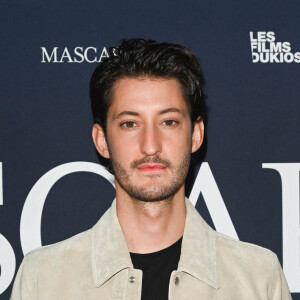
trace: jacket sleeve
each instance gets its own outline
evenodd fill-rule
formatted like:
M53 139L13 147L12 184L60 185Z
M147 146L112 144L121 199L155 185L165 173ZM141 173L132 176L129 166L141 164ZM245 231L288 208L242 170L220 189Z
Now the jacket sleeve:
M292 300L292 299L287 283L280 264L276 255L275 253L274 256L274 269L273 286L271 294L270 300Z
M23 260L22 264L20 266L15 279L12 292L11 295L10 300L32 300L33 298L34 297L30 297L29 291L27 283L27 259L26 256Z

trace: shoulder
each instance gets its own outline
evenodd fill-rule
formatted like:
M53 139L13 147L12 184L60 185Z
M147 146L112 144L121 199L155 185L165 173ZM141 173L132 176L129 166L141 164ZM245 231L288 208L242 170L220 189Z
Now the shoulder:
M221 277L225 277L232 273L235 277L237 273L239 277L239 281L247 280L247 282L259 282L259 284L265 284L269 287L273 285L279 269L281 269L280 264L275 253L268 249L257 245L237 240L216 232L216 245L217 257L218 271Z
M216 232L216 240L217 250L222 251L218 254L221 255L231 256L240 261L248 261L246 260L255 261L263 261L264 263L268 262L272 264L274 262L274 258L275 254L270 250L266 248L250 243L241 241L227 236L220 233Z
M69 238L65 240L53 244L40 247L29 252L25 257L28 260L35 260L39 261L41 260L50 259L54 257L58 257L68 255L75 255L80 253L84 250L88 250L90 247L90 243L91 229L83 232Z
M91 228L90 230L83 232L63 241L36 249L26 254L18 271L14 284L11 299L37 299L37 284L45 290L49 289L49 286L53 285L53 286L65 276L72 274L77 270L83 271L91 265L90 251L91 245Z
M254 291L258 293L267 293L269 299L291 299L291 297L286 280L279 261L275 253L270 250L260 246L234 239L219 233L215 233L216 240L218 272L220 280L223 284L228 285L234 283L238 286L242 286L245 290L249 289L249 293Z
M276 255L271 251L265 248L229 237L216 231L209 226L201 216L197 210L193 207L189 201L186 201L187 213L187 221L188 231L190 232L194 239L200 240L204 243L208 244L205 248L216 261L217 266L219 264L221 268L245 268L245 266L256 266L264 269L266 265L268 269L274 268L274 262L276 259Z
M38 248L26 254L23 261L26 273L28 277L32 277L43 276L43 274L56 273L58 269L62 272L66 271L72 266L76 269L78 262L83 263L86 265L91 265L91 256L90 252L91 246L91 228L90 230L80 233L70 238L60 242Z

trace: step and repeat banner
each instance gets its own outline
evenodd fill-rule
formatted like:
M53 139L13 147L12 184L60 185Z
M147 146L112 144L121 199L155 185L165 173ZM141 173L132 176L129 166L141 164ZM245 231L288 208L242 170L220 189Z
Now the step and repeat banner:
M205 89L207 96L208 118L202 163L197 164L188 177L186 193L201 214L213 228L230 236L271 249L280 259L294 300L300 299L300 216L299 193L300 151L300 36L299 1L161 1L41 1L1 1L1 24L0 155L0 300L8 299L16 272L25 254L36 247L58 242L93 226L110 205L115 195L114 179L99 163L91 138L92 120L90 109L88 91L90 77L96 65L108 56L108 47L116 44L123 38L140 37L183 44L194 52L200 59L205 78Z

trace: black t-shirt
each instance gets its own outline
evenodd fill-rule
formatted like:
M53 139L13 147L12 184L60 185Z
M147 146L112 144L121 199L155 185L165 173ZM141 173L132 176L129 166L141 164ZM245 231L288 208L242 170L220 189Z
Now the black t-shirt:
M172 271L177 270L179 260L181 252L181 248L182 238L181 238L172 245L166 248L156 252L144 254L130 253L133 265L135 269L139 269L143 271L142 288L142 300L167 300L168 296L169 282Z

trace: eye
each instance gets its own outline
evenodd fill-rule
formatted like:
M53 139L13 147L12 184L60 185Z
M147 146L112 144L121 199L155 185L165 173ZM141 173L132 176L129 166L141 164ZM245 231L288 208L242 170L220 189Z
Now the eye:
M178 122L174 120L170 119L166 120L163 122L164 125L169 126L173 126L177 124Z
M121 126L127 128L132 128L136 126L136 123L132 121L127 121L123 123L122 122Z

